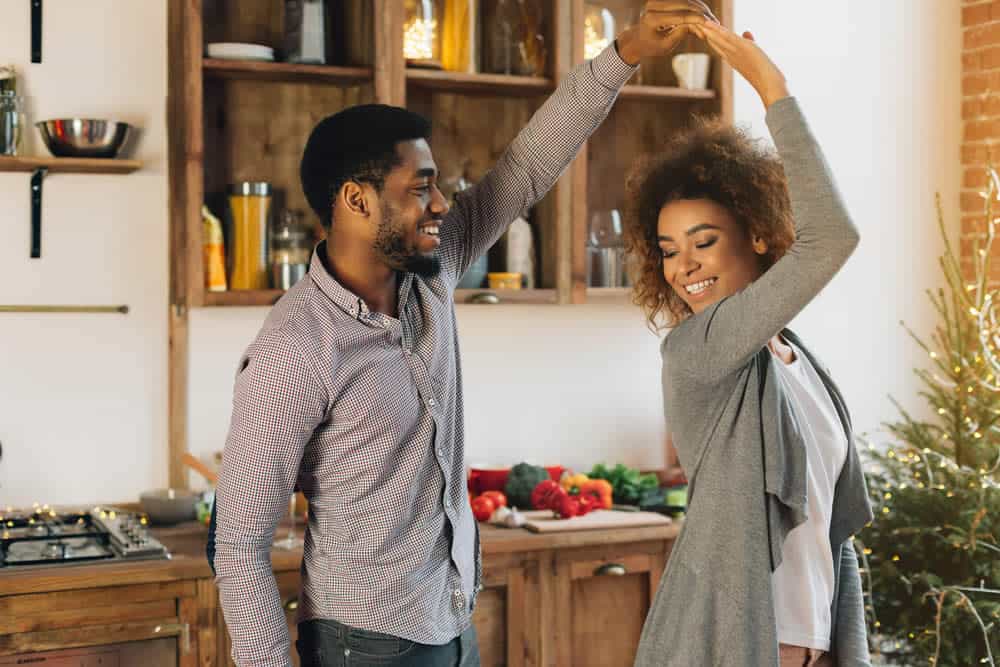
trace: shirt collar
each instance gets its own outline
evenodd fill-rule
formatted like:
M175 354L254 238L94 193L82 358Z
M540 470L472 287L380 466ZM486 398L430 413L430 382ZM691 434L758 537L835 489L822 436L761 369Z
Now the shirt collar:
M323 260L326 254L326 240L316 244L310 263L309 275L318 288L335 304L354 319L367 315L371 312L364 300L342 285L328 271ZM398 308L401 313L406 304L407 298L413 283L413 273L405 273L400 276L398 298Z

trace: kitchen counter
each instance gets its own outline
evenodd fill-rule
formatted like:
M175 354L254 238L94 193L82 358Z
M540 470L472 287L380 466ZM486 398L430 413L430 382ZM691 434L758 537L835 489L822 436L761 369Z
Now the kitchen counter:
M49 592L63 590L213 578L204 553L208 528L196 521L169 527L155 528L152 533L173 553L170 560L121 561L19 569L15 568L0 570L0 589L3 595ZM509 529L481 523L481 547L484 558L493 555L612 545L655 540L674 540L679 532L680 524L676 522L670 525L602 530L573 531L554 533L533 533L524 529ZM276 550L272 550L272 566L277 571L298 570L302 557L302 550Z

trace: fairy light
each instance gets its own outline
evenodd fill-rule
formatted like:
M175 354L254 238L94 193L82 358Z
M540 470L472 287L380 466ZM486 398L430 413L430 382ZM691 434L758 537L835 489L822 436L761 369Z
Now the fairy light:
M404 27L404 58L411 60L429 60L434 58L434 46L437 30L437 20L414 17Z

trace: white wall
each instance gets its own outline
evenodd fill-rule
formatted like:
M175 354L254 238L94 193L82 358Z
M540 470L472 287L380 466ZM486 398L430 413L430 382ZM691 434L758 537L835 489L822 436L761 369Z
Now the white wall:
M131 175L50 175L44 183L42 258L29 259L29 173L0 173L0 304L128 304L129 315L0 315L0 442L4 443L0 471L0 505L104 501L136 498L139 491L165 481L167 456L167 368L168 234L166 148L166 2L120 0L57 1L44 3L43 63L30 64L29 2L4 2L0 24L0 63L13 64L21 75L22 93L28 97L30 121L73 116L117 118L145 129L134 156L144 161L144 169ZM48 154L32 127L26 141L25 154Z
M33 317L0 315L0 437L6 454L0 465L0 504L127 499L166 481L166 309L167 177L164 169L165 9L123 0L103 0L87 5L46 3L46 63L27 67L27 4L12 3L13 17L0 26L0 60L25 66L38 114L126 111L149 128L139 156L153 163L144 172L127 177L57 177L47 183L47 237L43 265L27 260L27 176L0 174L0 213L10 243L0 246L0 302L125 302L134 308L128 318L67 316ZM942 190L949 212L957 209L959 139L960 21L958 4L936 0L847 0L837 3L737 0L736 26L751 29L786 72L821 141L864 239L857 253L831 287L794 324L831 367L845 392L862 431L894 416L887 393L916 405L911 368L920 358L897 324L902 317L918 331L927 331L934 321L922 289L939 283L935 260L939 247L933 210L933 191ZM498 463L528 459L586 466L600 459L654 467L662 461L658 345L636 309L621 304L564 307L458 307L465 377L469 460ZM206 456L222 446L228 421L232 371L238 355L264 318L264 309L205 309L191 313L191 445L193 452ZM764 132L759 101L740 83L735 115L758 133ZM83 44L77 36L104 25L95 16L111 16L123 26L143 25L142 31L109 28L106 37ZM113 63L127 73L93 82L85 77L94 61Z

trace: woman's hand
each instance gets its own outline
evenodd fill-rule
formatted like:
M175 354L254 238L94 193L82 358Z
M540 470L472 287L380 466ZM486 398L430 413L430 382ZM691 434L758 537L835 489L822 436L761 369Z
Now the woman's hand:
M666 55L673 51L685 36L690 34L693 26L699 26L717 21L710 8L701 0L647 0L639 25L628 27L617 39L618 54L629 65L637 65L642 58Z
M760 96L766 108L778 100L790 96L784 75L756 43L751 32L744 32L742 36L738 35L717 23L705 22L690 29L704 39L712 49L716 52L749 82Z

